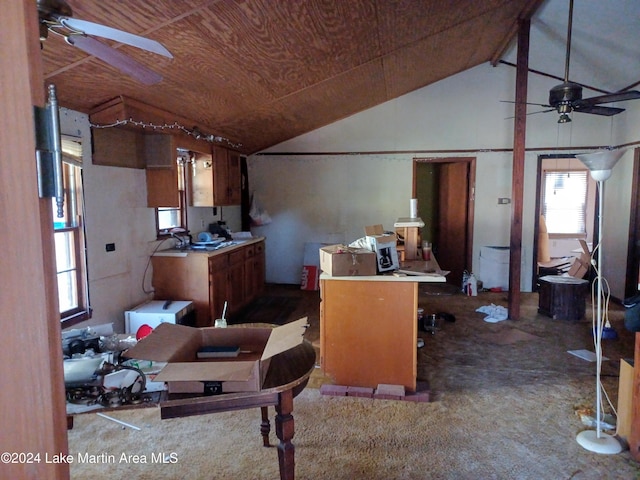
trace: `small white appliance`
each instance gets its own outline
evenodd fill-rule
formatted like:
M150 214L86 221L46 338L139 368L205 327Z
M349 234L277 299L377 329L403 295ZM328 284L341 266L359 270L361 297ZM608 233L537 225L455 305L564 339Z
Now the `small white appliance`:
M125 329L126 333L135 334L141 326L146 324L153 328L157 327L161 323L170 323L191 326L195 326L195 311L192 301L176 301L154 300L139 305L125 312Z

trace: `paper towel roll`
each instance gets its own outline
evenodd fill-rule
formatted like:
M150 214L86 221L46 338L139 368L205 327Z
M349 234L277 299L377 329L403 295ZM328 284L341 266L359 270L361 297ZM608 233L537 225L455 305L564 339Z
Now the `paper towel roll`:
M414 198L410 200L410 218L418 218L417 199Z

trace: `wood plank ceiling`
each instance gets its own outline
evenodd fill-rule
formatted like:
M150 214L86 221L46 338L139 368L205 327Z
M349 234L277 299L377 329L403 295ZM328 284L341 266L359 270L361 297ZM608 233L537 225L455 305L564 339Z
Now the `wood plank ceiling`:
M176 114L208 127L210 132L242 145L240 151L250 154L349 116L498 57L516 34L518 18L531 16L541 0L302 0L123 0L116 2L100 0L67 0L75 18L106 25L160 41L175 57L169 59L126 46L116 45L118 49L161 74L164 81L152 86L143 85L101 61L65 43L60 36L52 35L43 43L42 56L46 82L56 84L60 105L83 112L122 95Z

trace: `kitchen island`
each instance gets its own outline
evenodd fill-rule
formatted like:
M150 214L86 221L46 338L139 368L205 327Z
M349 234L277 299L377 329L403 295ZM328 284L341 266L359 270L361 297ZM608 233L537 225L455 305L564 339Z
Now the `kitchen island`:
M417 322L418 284L425 282L446 282L445 276L440 274L397 276L390 275L334 277L323 273L320 277L320 342L322 371L337 385L375 388L380 384L402 385L410 392L416 391L417 361Z
M174 249L162 250L154 253L151 260L153 269L152 284L154 291L154 298L160 300L192 300L196 311L196 326L201 327L212 326L215 318L221 318L225 301L228 305L227 316L237 312L260 294L264 290L265 272L265 237L255 237L250 239L236 240L221 248L208 250L200 249Z

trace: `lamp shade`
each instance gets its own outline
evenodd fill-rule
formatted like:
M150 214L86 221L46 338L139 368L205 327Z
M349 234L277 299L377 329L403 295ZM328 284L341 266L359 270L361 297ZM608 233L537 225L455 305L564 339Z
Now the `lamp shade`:
M591 153L575 155L587 168L588 168L593 179L597 181L606 181L611 175L612 169L625 152L625 149L618 149L616 150L604 150Z

